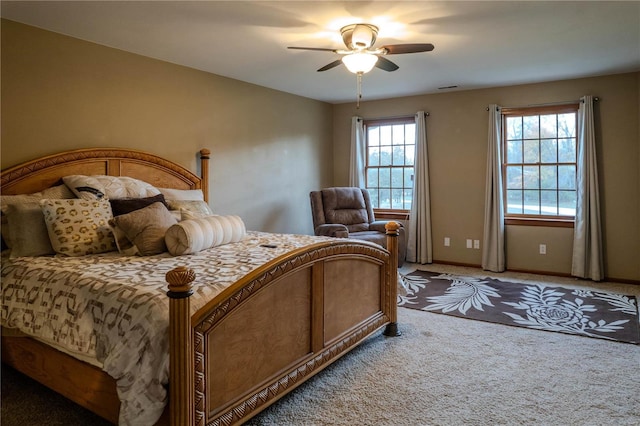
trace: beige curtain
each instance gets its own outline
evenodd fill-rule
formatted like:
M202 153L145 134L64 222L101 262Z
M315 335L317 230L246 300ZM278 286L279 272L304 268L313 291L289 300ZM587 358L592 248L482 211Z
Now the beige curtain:
M350 170L349 179L349 186L356 187L365 188L365 175L366 153L364 129L363 118L355 116L352 117L351 136Z
M414 179L412 205L410 216L409 227L407 253L406 258L408 262L419 263L423 264L428 263L432 263L432 236L430 206L429 171L427 149L426 126L426 115L424 111L419 111L416 115L416 149L414 167Z
M493 103L489 108L489 115L488 148L485 190L485 206L482 263L482 269L502 273L505 269L505 247L504 212L502 186L502 125L501 108Z
M577 163L576 187L577 191L577 202L574 229L574 235L572 265L572 275L577 277L586 278L598 281L604 279L601 226L597 164L593 111L593 96L586 96L581 99L578 114Z

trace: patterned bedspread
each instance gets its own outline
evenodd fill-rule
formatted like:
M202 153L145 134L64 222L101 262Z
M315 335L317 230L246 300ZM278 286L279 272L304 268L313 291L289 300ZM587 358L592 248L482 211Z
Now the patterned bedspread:
M62 257L45 257L10 259L2 257L2 306L0 322L5 327L16 328L45 342L50 342L65 348L70 352L96 358L103 366L103 370L116 379L118 392L121 401L120 424L151 425L160 417L167 399L166 388L169 375L169 317L166 272L178 266L187 265L197 272L191 306L192 314L225 288L261 265L291 250L324 240L320 237L249 232L244 241L206 250L189 256L171 257L168 253L149 257L124 257L115 252L78 258Z

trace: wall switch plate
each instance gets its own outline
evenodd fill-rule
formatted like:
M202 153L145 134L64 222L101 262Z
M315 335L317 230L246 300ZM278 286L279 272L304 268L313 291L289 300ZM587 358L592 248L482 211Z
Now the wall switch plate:
M473 244L474 249L479 249L480 247L480 242L479 240L475 240L474 239Z
M546 253L546 244L540 244L539 247L539 254L545 255Z
M472 240L470 239L466 239L466 248L472 248Z
M450 246L450 239L449 237L445 237L444 240L444 246L448 246L446 247Z

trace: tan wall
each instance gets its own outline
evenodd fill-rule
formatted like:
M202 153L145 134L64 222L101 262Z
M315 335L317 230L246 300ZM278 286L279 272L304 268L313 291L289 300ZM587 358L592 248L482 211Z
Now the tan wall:
M312 227L308 195L310 190L329 185L332 180L332 105L299 97L83 41L2 19L2 75L2 127L1 162L3 168L43 155L70 149L89 147L122 147L133 148L164 156L195 170L197 163L196 151L207 146L212 152L210 188L212 209L220 214L240 214L249 229L277 232L312 233Z
M463 248L466 238L482 239L484 183L487 125L486 106L491 103L512 106L570 100L589 93L602 99L596 106L600 176L604 219L605 265L609 277L640 280L640 73L481 90L453 92L362 103L360 111L353 104L331 105L74 39L2 19L2 99L1 160L2 168L42 155L83 147L128 147L159 154L195 170L197 162L195 154L202 146L212 149L211 206L221 214L240 214L250 229L278 232L312 233L308 196L309 190L348 183L350 117L357 114L367 118L410 115L421 109L429 112L428 127L435 260L480 265L480 250ZM571 231L557 228L508 227L507 232L508 268L570 273ZM539 243L547 244L547 256L536 254ZM451 237L451 247L443 247L444 236Z
M640 281L640 110L640 72L600 77L478 90L461 91L377 101L364 101L358 111L353 103L334 106L334 185L348 184L350 118L354 115L370 118L411 115L420 110L428 111L427 130L432 207L434 260L480 265L481 250L465 249L465 239L483 239L484 191L488 126L487 105L494 103L504 106L514 106L575 100L586 94L600 97L600 101L595 106L598 160L605 252L605 266L608 277ZM523 227L508 226L506 239L508 268L569 274L571 269L572 230L557 228ZM547 255L538 254L538 244L547 244ZM444 237L451 237L451 247L443 247Z

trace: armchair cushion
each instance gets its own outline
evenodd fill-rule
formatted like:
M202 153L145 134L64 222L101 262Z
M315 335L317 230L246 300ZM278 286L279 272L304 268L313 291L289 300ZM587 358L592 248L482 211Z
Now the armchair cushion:
M324 224L316 227L314 231L316 236L326 236L342 238L349 238L349 232L346 226L341 224Z
M369 230L369 217L364 197L360 188L354 188L346 187L344 188L331 188L322 191L322 200L324 208L325 219L327 223L336 223L343 224L347 227L349 232L357 232Z

